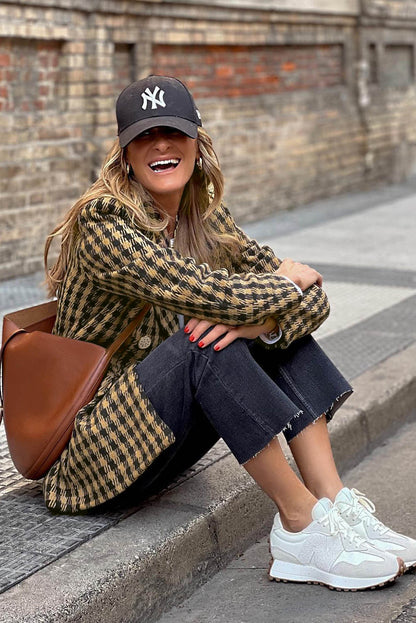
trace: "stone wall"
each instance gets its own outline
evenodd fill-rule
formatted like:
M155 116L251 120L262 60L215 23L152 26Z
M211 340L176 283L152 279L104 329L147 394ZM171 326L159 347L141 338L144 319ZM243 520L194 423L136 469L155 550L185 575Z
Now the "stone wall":
M13 0L0 3L0 280L40 269L45 235L95 177L104 155L115 138L114 102L118 92L129 82L153 72L175 75L187 82L196 97L206 127L212 135L225 172L227 202L240 222L248 221L322 197L401 180L414 171L416 159L416 132L415 61L416 1L404 0L297 0L180 0L89 0Z

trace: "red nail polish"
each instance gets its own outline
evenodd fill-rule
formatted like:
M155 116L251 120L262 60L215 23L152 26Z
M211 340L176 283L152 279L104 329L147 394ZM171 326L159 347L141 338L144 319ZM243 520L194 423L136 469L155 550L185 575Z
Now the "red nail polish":
M187 335L190 331L191 330L187 327L185 327L184 331Z
M220 349L220 346L216 345L215 347L214 345L214 350L217 351L221 350Z
M204 347L204 342L202 341L201 340L198 344L198 345L200 348Z
M194 342L196 338L195 337L191 335L189 338L190 341L193 342Z

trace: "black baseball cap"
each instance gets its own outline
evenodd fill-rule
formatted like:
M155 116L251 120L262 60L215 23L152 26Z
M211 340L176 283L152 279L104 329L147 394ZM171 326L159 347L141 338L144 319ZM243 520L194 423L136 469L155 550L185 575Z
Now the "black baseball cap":
M198 126L202 126L201 116L187 87L176 78L163 76L151 75L146 78L132 83L121 92L116 103L116 113L120 146L123 148L138 135L148 129L159 126L165 126L175 128L192 138L197 138L198 132Z

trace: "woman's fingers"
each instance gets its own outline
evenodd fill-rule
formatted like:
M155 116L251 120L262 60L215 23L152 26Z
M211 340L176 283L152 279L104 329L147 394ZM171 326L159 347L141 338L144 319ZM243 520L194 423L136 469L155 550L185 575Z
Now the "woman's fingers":
M222 350L238 338L254 339L269 329L271 323L274 328L276 324L275 320L263 322L255 324L232 326L221 324L214 324L207 321L192 318L186 325L184 330L189 336L190 341L194 342L198 341L198 346L203 349L215 342L214 351ZM204 334L203 339L199 338Z
M190 341L193 342L197 341L210 328L212 329L206 334L201 342L201 348L213 342L226 332L234 328L230 326L221 324L214 324L208 321L193 318L186 324L185 331L189 336Z
M190 342L197 342L200 348L204 348L215 342L214 350L218 351L223 349L234 341L239 338L254 339L266 331L270 330L270 323L274 328L276 324L274 319L270 321L268 319L260 323L235 326L220 324L214 324L204 320L193 318L187 322L184 330L189 336Z
M235 340L240 337L240 333L238 329L239 328L234 328L226 333L226 334L222 339L218 341L214 347L215 351L221 350L230 344Z
M200 341L198 345L202 348L207 346L211 344L215 341L222 335L226 334L228 335L230 331L234 328L226 325L216 324Z
M187 322L185 327L184 330L189 336L195 328L201 321L201 320L196 318L192 318Z
M185 332L189 334L189 341L193 342L197 341L203 333L213 325L210 321L195 319L191 319L187 324L185 328Z

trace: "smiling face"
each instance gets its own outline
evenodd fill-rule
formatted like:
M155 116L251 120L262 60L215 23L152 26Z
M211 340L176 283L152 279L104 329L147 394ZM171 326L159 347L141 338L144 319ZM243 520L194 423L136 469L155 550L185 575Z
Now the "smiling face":
M192 175L198 155L197 139L193 139L175 129L163 126L153 128L142 133L126 146L126 160L132 167L135 179L149 192L156 201L170 212L178 208L184 188Z

